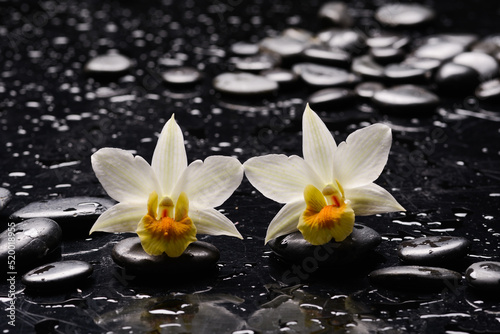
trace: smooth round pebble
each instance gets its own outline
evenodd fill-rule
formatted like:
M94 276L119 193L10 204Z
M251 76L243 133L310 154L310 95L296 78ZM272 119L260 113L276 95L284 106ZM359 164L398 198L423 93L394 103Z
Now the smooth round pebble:
M119 74L124 72L130 69L132 65L132 61L127 57L118 53L108 53L108 54L96 56L88 61L85 66L85 70L90 73L97 74Z
M258 54L253 56L245 57L234 57L229 60L233 65L234 63L235 68L241 71L246 71L257 72L274 68L278 65L280 61L279 57L272 55L268 53Z
M218 249L214 246L205 242L197 241L190 244L181 256L174 258L169 257L165 254L157 256L149 255L143 249L139 237L131 237L123 240L116 244L112 251L112 258L116 264L128 270L136 275L142 275L154 273L177 275L192 273L196 272L200 273L215 266L220 256Z
M483 81L496 77L499 73L499 67L497 61L490 55L478 52L464 52L454 57L452 61L457 64L468 66L474 69L478 72L480 76L480 80Z
M369 82L363 82L359 84L355 87L355 91L358 96L363 98L367 98L371 99L375 93L384 89L385 87L384 85L378 82L371 82L367 81Z
M377 105L384 110L402 115L409 114L416 114L414 113L422 114L434 111L438 104L439 98L434 94L425 89L418 86L407 84L409 85L402 85L396 86L379 91L375 93L372 100Z
M446 43L457 43L462 45L466 48L473 44L473 43L477 42L478 38L477 34L465 33L439 33L441 34L431 35L426 37L425 42L429 44L437 44L445 42Z
M392 48L397 49L404 48L410 41L410 37L396 33L391 32L381 31L382 32L377 32L371 36L366 39L366 44L371 48Z
M469 285L479 290L484 290L485 292L498 291L500 290L500 262L490 261L485 261L472 264L467 269L465 275L466 280Z
M169 84L178 85L185 85L192 84L198 82L201 78L201 73L197 69L189 67L180 67L178 68L173 68L166 71L162 73L162 77L164 81Z
M53 220L45 218L32 218L17 224L9 223L7 229L0 234L0 263L7 265L9 258L13 250L15 251L15 268L9 268L9 271L18 271L30 269L46 261L54 255L59 255L56 251L59 247L62 237L62 231L59 225ZM14 244L16 249L11 249ZM15 238L14 242L11 241Z
M256 55L259 51L259 45L255 43L241 42L236 42L230 46L230 51L234 54L242 56L247 56Z
M355 73L368 78L381 80L385 78L384 71L384 67L374 61L372 57L368 55L364 55L356 58L353 60L351 69Z
M421 46L414 50L413 55L418 58L426 58L435 59L443 61L448 60L461 53L465 50L465 46L461 43L449 42L442 42L440 43L428 43Z
M401 63L409 65L415 68L419 68L427 70L432 71L436 70L442 63L442 61L437 59L427 58L408 57Z
M359 79L356 75L343 69L339 68L309 63L300 63L293 66L292 70L296 73L308 84L312 86L330 86L349 85L357 82Z
M399 63L397 64L391 64L387 65L384 69L384 76L392 82L402 82L406 83L411 82L420 82L424 80L429 76L429 72L425 69L419 68L414 67L408 64Z
M381 237L377 232L370 228L362 225L355 224L352 234L347 237L344 241L340 242L331 241L323 245L315 246L311 244L303 238L302 234L298 231L269 241L268 244L274 253L288 262L295 263L299 263L309 259L314 259L318 266L343 265L354 264L362 259L366 254L374 249L381 241Z
M343 50L339 49L333 49L322 46L315 45L307 48L303 50L302 55L305 60L310 62L328 65L344 67L348 67L351 62L351 57L349 53Z
M351 53L358 54L362 52L366 47L366 40L364 34L354 30L349 29L335 28L331 28L333 29L326 30L319 33L317 37L321 41L329 47L335 49L339 49L347 51Z
M388 4L381 6L375 13L376 20L385 25L393 27L404 26L413 26L425 23L430 21L435 17L435 13L432 9L419 4L397 2L399 3Z
M291 84L297 82L298 78L298 76L292 71L285 69L280 68L276 68L274 69L268 70L261 73L262 76L268 79L276 82L280 85L284 85Z
M272 80L270 80L262 76L248 73L223 73L216 77L213 82L214 88L221 92L230 94L243 95L252 95L272 93L278 89L278 83Z
M471 47L471 51L476 52L480 52L485 53L490 55L494 55L499 52L500 52L500 34L496 34L488 35L476 43Z
M496 101L500 100L500 80L498 79L494 79L492 80L486 81L480 84L475 91L475 95L479 100L488 102L492 101Z
M349 14L347 5L343 2L339 2L333 1L335 2L328 2L322 5L319 10L318 14L320 18L326 19L335 25L347 27L345 26L351 26L353 23L353 17Z
M470 92L476 88L480 82L479 78L479 74L477 71L470 67L458 64L452 62L448 62L439 68L435 75L435 82L440 91L450 94L455 94L457 95Z
M404 59L405 53L402 48L384 47L379 48L370 48L369 54L375 62L385 65L387 64L399 62Z
M397 252L399 257L403 262L408 263L422 265L443 265L452 264L458 260L466 256L470 246L470 241L462 237L442 236L429 236L401 242Z
M73 260L68 260L66 261L54 262L37 267L24 274L22 278L22 283L28 287L36 290L55 289L59 290L65 288L69 288L76 287L91 276L93 271L93 266L89 263L83 261Z
M277 54L282 57L289 57L297 55L301 53L307 45L307 43L301 40L296 39L286 36L278 36L276 37L269 37L265 38L261 41L260 46L263 51L271 52Z
M311 107L315 110L321 111L330 108L341 106L352 102L355 96L354 92L352 90L344 88L327 88L316 92L309 96L307 100Z
M0 211L4 209L10 201L12 199L12 195L10 191L8 189L0 187Z
M461 280L461 274L457 272L443 268L424 266L396 266L394 267L389 267L376 270L369 274L369 279L373 285L381 286L386 288L400 290L428 290L441 289L450 285L454 286L457 282Z

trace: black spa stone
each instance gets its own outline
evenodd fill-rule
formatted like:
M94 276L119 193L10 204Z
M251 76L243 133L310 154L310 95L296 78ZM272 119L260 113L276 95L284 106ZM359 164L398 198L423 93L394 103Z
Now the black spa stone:
M480 84L480 77L478 72L471 67L458 64L452 62L448 62L439 68L435 75L435 82L439 90L447 94L452 94L457 95L471 92Z
M334 49L324 46L316 45L312 45L312 46L305 48L302 53L302 56L306 61L316 63L333 66L346 67L350 66L351 60L351 55L346 51L339 49Z
M395 83L400 82L398 83L420 82L424 81L428 76L428 71L424 69L411 66L412 65L401 63L395 64L390 64L385 67L384 72L385 78L389 81Z
M334 265L350 265L362 260L365 255L381 243L381 236L374 230L363 225L355 224L352 234L343 241L339 242L331 241L325 245L315 246L305 240L300 232L295 232L269 241L268 244L274 253L286 261L292 263L299 263L310 258L316 260L319 266L324 267Z
M371 99L374 95L375 93L384 89L385 87L384 85L378 82L376 82L366 81L359 84L355 87L355 91L358 96L362 98Z
M313 109L318 111L329 110L332 108L345 105L353 101L355 95L353 91L349 89L345 88L327 88L318 91L309 96L307 100L310 105Z
M262 76L248 73L223 73L214 78L213 83L214 88L222 93L238 95L251 95L268 94L274 92L278 89L278 83Z
M338 26L351 26L353 23L353 19L348 10L347 6L344 2L336 1L331 1L333 2L328 2L321 6L318 13L319 17L328 21L332 24Z
M81 284L91 276L93 271L93 266L89 263L77 260L65 260L67 261L54 262L43 265L33 269L22 276L22 283L31 289L42 290L51 289L49 290L57 289L57 290L75 287Z
M0 187L0 211L4 209L10 201L12 197L12 195L10 191L8 189Z
M62 237L62 231L59 225L53 220L45 218L33 218L14 225L9 224L7 229L0 234L0 263L3 263L6 267L10 259L14 259L14 266L7 271L23 271L28 270L49 260L60 255L60 245ZM9 258L9 255L14 255L14 258Z
M80 223L92 223L104 212L116 203L112 199L96 197L79 196L77 197L72 197L39 201L31 203L12 214L9 218L15 221L19 221L27 219L43 217L53 219L65 229L68 224L72 224L68 228L77 228L79 224L87 227L89 225Z
M473 264L467 268L465 275L466 280L469 286L473 287L479 290L482 290L486 292L493 292L498 293L500 290L500 262L492 261L485 261L479 262Z
M266 70L271 69L277 66L280 62L280 58L275 55L268 53L264 53L245 57L234 57L229 60L235 67L237 70L244 71L257 72Z
M370 48L369 54L375 62L379 63L384 65L401 61L404 58L405 54L404 50L400 48L386 47L381 47L377 48Z
M355 30L338 28L333 28L321 32L317 35L318 39L326 45L331 48L336 49L341 49L353 54L359 54L366 49L366 39L364 34L359 31Z
M122 74L129 70L133 64L131 60L127 57L121 54L114 52L110 52L110 53L102 55L97 56L91 59L86 63L85 68L86 72L96 75L109 75Z
M416 58L426 58L435 59L439 60L444 61L448 60L461 53L465 50L465 46L461 43L453 42L442 42L438 43L430 43L424 44L416 49L413 54Z
M230 51L233 53L237 55L244 56L249 56L257 54L259 51L259 45L255 43L251 43L245 42L240 41L235 43L230 46Z
M452 61L457 64L468 66L476 70L479 74L480 80L485 81L497 77L499 73L499 66L497 60L493 57L487 54L479 52L464 52L454 57Z
M438 267L420 266L397 266L384 268L373 271L369 275L370 282L374 285L397 290L428 290L441 289L451 285L454 286L462 279L460 273L450 270Z
M395 3L383 5L375 12L375 18L384 25L395 27L407 27L419 25L430 21L434 18L435 14L434 10L419 4L395 2Z
M296 82L297 82L298 78L297 74L290 70L286 69L279 68L275 68L263 72L260 74L264 77L270 80L277 82L280 86L284 86L292 84Z
M276 37L268 37L264 39L260 42L260 46L261 50L274 53L282 57L290 57L295 56L301 53L307 45L308 43L304 41L287 36L278 36Z
M480 84L475 91L475 94L477 98L481 101L491 102L500 101L500 80L498 79L494 79L492 80L486 81Z
M211 244L205 242L197 241L190 244L181 256L174 258L169 257L165 254L157 256L149 255L143 249L139 237L131 237L123 240L116 244L112 251L112 258L115 263L129 271L138 275L145 275L153 273L169 273L178 275L192 273L200 273L214 267L219 259L220 254L217 248Z
M435 110L439 101L439 97L424 88L417 86L408 84L396 86L379 91L375 93L372 100L378 107L388 112L398 114L402 116L412 114L410 115L427 114Z
M398 257L404 262L410 264L427 265L431 266L436 265L440 265L445 266L449 264L452 264L466 256L470 246L470 241L467 239L462 237L442 236L429 236L401 242L398 248Z
M201 79L202 75L197 69L189 67L180 67L176 68L172 68L162 73L162 77L165 83L175 85L186 85L193 84L197 82Z
M300 63L293 66L292 70L297 73L308 85L320 87L350 85L359 81L359 78L354 74L343 69L339 68L309 63Z
M353 60L351 68L353 72L367 78L377 80L383 80L385 77L384 70L383 66L375 62L371 56L367 55L362 56L358 57Z

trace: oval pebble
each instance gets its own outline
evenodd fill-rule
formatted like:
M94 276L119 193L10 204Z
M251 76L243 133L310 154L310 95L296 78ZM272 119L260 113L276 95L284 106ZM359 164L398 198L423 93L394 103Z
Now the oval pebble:
M389 48L389 47L397 49L404 48L410 41L410 37L391 32L381 31L382 32L377 32L368 38L367 37L366 44L371 48Z
M355 91L358 96L363 98L367 98L371 99L375 93L384 89L386 87L382 84L377 82L373 82L367 81L369 82L364 82L359 84L355 87Z
M349 29L333 28L328 30L320 32L317 37L321 41L326 45L331 48L344 50L350 53L357 54L361 53L366 47L366 40L364 35L358 31Z
M147 254L143 249L139 237L131 237L123 240L116 244L112 251L112 258L116 264L124 268L137 275L142 275L154 273L167 273L179 275L198 272L201 273L215 266L220 256L218 249L214 246L205 242L197 241L190 244L181 256L174 258L169 257L165 254L154 256Z
M10 191L8 189L0 187L0 211L4 209L10 201L12 199L12 195Z
M339 68L309 63L300 63L293 66L292 70L296 73L308 84L312 86L330 86L349 85L357 82L359 79L356 75L343 69Z
M275 37L269 37L265 38L261 41L260 46L263 51L271 52L276 54L282 57L289 57L297 55L301 53L307 45L307 43L303 41L286 36L279 36Z
M474 69L478 72L480 76L480 80L483 81L496 77L499 73L499 67L497 61L490 55L478 52L465 52L454 57L452 61L457 64L468 66Z
M285 69L280 68L276 68L274 69L268 70L261 73L262 76L268 79L276 82L280 85L286 85L291 84L297 82L298 78L298 76L292 71Z
M322 46L314 45L303 50L302 55L306 61L310 61L316 63L334 66L348 67L351 62L351 57L349 53L343 50L339 49L333 49Z
M404 51L400 48L386 47L380 48L370 48L369 54L375 62L384 65L399 62L403 60L405 55Z
M22 283L24 284L29 288L38 290L53 289L59 290L65 288L72 288L77 286L90 277L93 271L93 266L87 262L75 260L66 260L68 261L53 262L33 269L22 276Z
M470 67L458 64L452 62L448 62L439 68L435 75L435 82L439 90L448 94L453 94L457 95L470 92L476 88L480 82L479 75L477 71Z
M277 56L272 55L268 53L263 54L258 54L253 56L245 57L232 57L229 61L234 64L235 68L242 71L249 71L256 72L271 69L279 64L280 60Z
M0 234L0 263L8 264L9 255L12 255L12 245L15 245L15 268L9 268L13 271L22 271L30 269L45 262L54 257L60 255L60 250L59 246L62 238L62 231L59 225L53 220L45 218L34 218L15 224L9 223L8 228Z
M268 79L262 76L246 73L223 73L216 77L213 82L214 88L221 92L230 94L243 95L247 95L266 94L271 93L277 90L278 86L277 82Z
M347 5L343 2L334 2L328 2L322 5L319 10L318 14L320 18L326 19L335 25L347 27L345 26L351 26L353 23L353 17L349 14Z
M108 54L96 56L88 61L85 66L85 70L90 73L95 74L120 74L130 69L132 65L132 61L127 57L118 53L108 53Z
M375 93L372 100L376 104L382 109L391 112L397 113L401 115L408 114L416 114L414 113L423 114L435 110L440 99L434 94L425 89L418 86L407 84L409 85L402 85L396 86L379 91Z
M368 78L381 80L385 78L384 71L384 67L374 61L371 56L367 55L363 55L365 56L358 57L353 60L351 69L355 73Z
M185 85L192 84L198 82L201 78L201 73L197 69L189 67L179 67L177 68L173 68L166 71L162 73L162 77L164 81L169 84L178 85Z
M421 46L414 50L413 55L418 58L426 58L435 59L443 61L448 60L463 52L465 50L465 46L461 43L449 42L442 42L440 43L428 43Z
M235 54L238 55L243 56L247 56L256 55L259 51L259 45L255 43L241 42L236 42L230 46L230 51Z
M479 290L490 291L500 291L500 262L490 261L484 261L473 264L467 268L465 275L466 280L469 285Z
M393 267L389 267L376 270L369 274L369 278L372 284L391 289L402 290L431 290L444 288L450 285L454 286L457 282L461 280L461 274L457 272L443 268L423 266L397 266Z
M381 23L388 26L395 27L403 26L404 27L419 25L430 21L434 18L435 14L434 10L419 4L405 3L397 2L399 3L388 4L381 6L375 13L375 18Z
M373 250L381 241L381 237L377 232L370 228L359 224L355 224L352 234L343 241L339 242L332 241L326 244L318 246L314 246L304 239L301 233L298 231L269 241L268 244L275 254L276 254L287 262L298 263L308 259L314 259L318 264L318 266L341 265L346 265L353 264L362 259L364 255Z
M429 76L429 72L426 70L421 68L417 68L405 63L398 64L391 64L387 65L384 69L384 76L392 82L420 82L425 80Z
M466 255L470 247L470 241L462 237L442 236L429 236L401 242L398 248L398 256L403 262L408 263L422 265L441 265L452 264Z
M494 79L492 80L486 81L480 84L475 91L475 94L478 99L482 101L491 102L495 102L500 100L500 80L498 79Z
M352 102L355 96L353 91L349 89L343 88L327 88L316 92L309 96L307 100L312 109L320 111L327 110L330 108L341 106Z

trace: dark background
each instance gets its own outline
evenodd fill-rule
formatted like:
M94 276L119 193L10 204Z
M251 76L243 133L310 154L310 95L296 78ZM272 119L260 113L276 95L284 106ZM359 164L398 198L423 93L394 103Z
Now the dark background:
M285 327L295 333L314 332L448 333L459 332L476 333L500 331L499 297L478 295L461 282L436 293L397 292L374 289L365 277L371 270L398 264L395 248L403 238L427 235L462 235L473 241L470 255L454 269L462 272L473 262L499 259L499 197L500 159L498 106L485 104L471 96L443 97L438 109L431 116L411 117L388 115L364 103L319 114L340 143L354 130L370 123L383 122L392 126L394 141L387 167L377 183L389 190L408 212L362 217L357 221L378 230L384 242L364 261L351 267L317 271L292 289L283 278L290 268L276 260L263 242L267 225L281 206L256 193L246 180L222 207L244 236L244 241L225 237L198 237L217 246L221 252L218 273L177 282L174 275L143 282L115 267L109 255L115 242L131 235L85 235L63 239L62 259L82 259L94 263L95 271L91 283L77 290L40 295L22 291L23 285L18 281L17 326L8 333L53 332L167 332L167 323L183 323L182 331L225 333L247 328L257 333L274 333ZM235 156L242 162L255 155L278 153L301 155L301 119L307 96L314 91L302 85L261 99L227 98L215 92L210 80L219 73L234 70L228 61L230 44L239 41L257 42L264 37L275 35L289 26L317 32L321 29L317 14L321 1L243 1L196 1L105 1L0 1L0 184L15 195L1 215L3 230L12 212L35 200L75 196L106 196L90 167L90 155L102 146L133 150L150 162L158 133L173 112L184 133L189 162L216 154ZM499 4L495 1L425 1L438 12L436 20L423 27L401 30L417 44L420 37L441 32L468 32L484 36L498 32ZM136 62L128 74L112 80L97 80L82 70L89 58L115 48ZM193 66L203 71L204 81L193 87L181 89L164 85L160 73L167 68L180 65ZM356 19L356 28L367 33L382 28L373 19L373 10L386 1L352 1L348 5ZM180 311L184 313L154 314L154 309ZM1 317L0 324L7 329L6 318Z

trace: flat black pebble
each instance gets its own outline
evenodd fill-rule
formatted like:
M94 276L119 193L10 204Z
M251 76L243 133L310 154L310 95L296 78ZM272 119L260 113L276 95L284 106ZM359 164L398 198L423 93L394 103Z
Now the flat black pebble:
M190 244L181 256L174 258L169 257L165 254L157 256L153 256L146 253L143 249L139 237L131 237L123 240L116 244L112 251L112 257L115 263L124 268L137 275L141 275L155 273L177 275L192 273L196 272L201 273L206 270L214 267L219 259L220 253L216 247L206 242L197 241Z
M201 78L201 73L197 69L189 67L180 67L178 68L173 68L166 71L162 73L162 77L165 82L169 84L178 85L187 85L192 84L198 82Z
M301 53L307 45L309 43L287 36L278 36L274 37L267 37L261 41L260 46L263 51L270 52L274 53L282 57L289 57L297 55Z
M59 289L75 287L83 281L89 278L92 274L93 270L93 266L87 262L75 260L66 260L68 261L53 262L33 269L22 276L22 283L24 284L29 288L40 290L51 289Z
M321 6L318 13L319 17L327 20L335 25L340 26L351 26L353 23L353 17L349 14L347 5L343 2L333 1L335 2L328 2Z
M237 42L233 44L232 44L230 48L231 52L237 55L243 56L247 56L256 55L259 51L259 45L255 43L241 42Z
M92 223L105 211L117 202L106 198L79 196L80 197L72 197L39 201L31 203L12 214L9 219L17 221L33 218L43 217L53 219L64 228L67 223L76 223L71 225L71 228L78 228L77 223ZM88 224L82 224L80 225L88 226Z
M351 69L355 73L367 78L376 79L381 80L385 78L384 67L374 61L372 57L368 55L364 55L356 58L353 60Z
M498 63L495 58L487 54L479 52L464 52L454 57L452 61L455 63L470 67L474 69L478 72L480 76L480 80L483 81L497 77L499 73L499 68Z
M500 101L500 80L498 79L494 79L492 80L486 81L480 84L477 88L475 92L476 97L480 100L482 101L493 102Z
M470 241L462 237L442 236L431 236L429 237L424 237L411 240L407 240L400 243L398 247L398 256L403 262L408 263L422 265L441 265L445 266L465 257L470 247Z
M443 42L441 43L430 43L424 44L416 49L413 54L416 58L426 58L435 59L443 61L448 60L461 53L465 50L465 46L461 43L449 42Z
M384 75L386 79L394 83L397 82L402 82L406 83L411 82L420 82L425 80L429 75L427 70L420 68L414 67L408 64L400 63L396 64L390 64L385 67L384 71Z
M435 82L439 90L448 94L457 94L455 95L471 92L476 88L480 82L479 74L477 71L470 67L458 64L452 62L448 62L439 68L435 75Z
M331 108L345 105L353 101L355 95L353 91L349 89L343 88L327 88L316 92L309 96L307 100L308 102L314 110L322 111L327 110Z
M368 82L363 82L359 84L355 87L355 91L356 93L359 97L371 99L374 95L375 93L384 89L385 87L384 85L378 82L374 82L366 81Z
M280 85L288 85L297 82L298 78L298 76L292 71L285 69L279 68L275 68L263 72L260 74L264 77L268 79L276 82Z
M479 290L490 291L500 291L500 262L490 261L484 261L473 264L467 268L465 275L466 280L469 285Z
M366 47L366 40L365 35L358 31L349 29L335 28L334 28L320 32L317 36L317 38L330 48L344 50L350 53L357 54L361 53Z
M369 278L372 284L395 290L431 290L444 288L450 285L456 285L456 282L461 281L461 274L457 272L443 268L423 266L396 266L394 267L389 267L376 270L369 274Z
M45 218L34 218L22 222L9 227L0 234L0 263L7 265L9 259L9 255L14 255L15 267L7 271L23 271L32 268L45 262L55 255L60 255L58 251L62 236L62 231L59 225L53 220ZM15 245L15 255L12 251L12 245Z
M213 82L214 88L221 92L230 94L241 95L249 95L268 94L278 90L278 84L274 81L261 76L248 73L223 73L214 78Z
M293 66L292 70L296 73L308 84L312 86L324 87L331 86L349 85L358 82L359 78L354 74L343 69L334 67L319 65L311 63L300 63Z
M12 195L10 191L8 189L0 187L0 211L4 209L10 201L12 197Z
M120 74L130 69L132 65L132 61L127 57L118 53L107 53L109 54L100 55L93 58L89 60L85 66L85 70L90 73L98 75L115 74Z
M386 64L399 62L404 59L405 53L403 49L399 48L387 47L381 48L370 48L369 54L373 60L380 64L386 65Z
M413 26L425 23L433 19L435 15L435 12L429 8L419 4L397 2L397 3L383 5L375 12L375 18L381 23L388 26L397 27L401 26L404 27Z
M310 62L328 65L335 66L344 67L348 67L351 62L351 55L347 52L343 50L339 49L334 49L323 46L313 45L303 50L302 55L305 60Z
M435 110L438 104L439 99L436 95L425 89L418 86L407 84L409 85L399 85L376 92L373 97L373 102L379 106L380 108L389 112L396 113L400 115L411 114L425 114Z
M280 62L280 58L274 55L267 53L263 54L259 54L251 56L245 57L234 57L229 60L234 65L236 69L243 71L249 71L256 72L271 69L277 66Z
M381 31L377 31L377 32L368 38L367 37L366 44L371 48L386 48L390 47L398 49L405 47L410 41L410 37L400 34L391 32Z
M301 263L305 261L315 261L317 265L322 267L334 265L343 265L356 264L356 262L361 261L366 254L374 249L381 241L381 236L374 230L363 225L355 224L352 234L343 241L339 242L332 241L326 244L318 246L312 245L303 238L302 234L298 231L284 236L279 237L268 242L271 249L279 256L288 262L295 263Z

